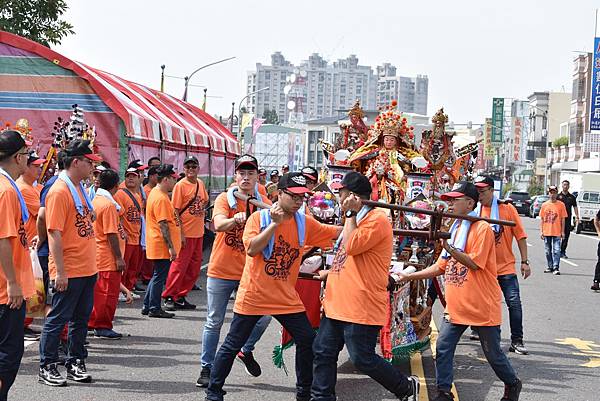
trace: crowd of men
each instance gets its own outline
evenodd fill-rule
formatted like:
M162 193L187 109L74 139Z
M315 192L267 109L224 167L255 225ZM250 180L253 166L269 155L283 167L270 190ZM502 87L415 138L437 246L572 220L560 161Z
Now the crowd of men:
M173 311L197 308L186 299L199 277L208 194L198 175L199 162L193 155L185 158L181 176L173 166L151 157L146 164L134 159L126 170L123 178L92 151L88 140L73 140L58 156L58 172L42 186L35 183L44 161L28 149L29 145L17 131L0 132L0 216L5 223L0 228L0 401L5 400L17 373L23 353L23 337L29 322L25 320L25 302L33 295L30 247L35 249L45 277L48 304L40 340L39 382L52 387L93 380L86 366L86 337L90 330L98 338L117 339L122 337L112 326L119 297L129 303L147 281L141 314L153 318L173 318ZM291 173L288 166L270 173L270 182L252 155L241 155L236 161L232 185L214 200L212 222L216 234L207 270L207 313L202 340L200 374L196 386L206 388L206 400L224 400L224 384L237 357L250 375L261 376L261 368L252 353L273 317L292 335L296 346L296 401L334 401L338 355L345 344L353 364L401 400L419 400L419 377L405 376L375 352L380 327L386 325L390 263L393 251L393 229L385 211L362 204L371 197L372 185L364 175L350 171L336 187L344 217L343 226L326 225L313 218L304 202L320 178L312 166ZM444 197L453 213L516 221L515 228L457 219L451 230L452 240L442 242L444 250L436 264L424 270L399 277L399 283L445 274L447 307L437 343L436 371L438 392L435 401L452 400L453 363L454 351L462 333L470 326L481 342L487 360L506 387L502 401L518 401L522 384L500 346L501 301L502 293L510 311L511 351L524 355L522 314L512 241L519 243L521 275L526 279L530 273L525 234L514 206L500 202L493 194L493 179L480 176L474 183L460 182ZM313 247L334 250L332 266L315 277L325 281L322 318L317 335L312 328L295 287L304 250ZM250 214L236 193L254 197L271 207ZM235 296L233 319L222 345L218 342L230 297ZM556 236L554 231L543 231L545 238Z

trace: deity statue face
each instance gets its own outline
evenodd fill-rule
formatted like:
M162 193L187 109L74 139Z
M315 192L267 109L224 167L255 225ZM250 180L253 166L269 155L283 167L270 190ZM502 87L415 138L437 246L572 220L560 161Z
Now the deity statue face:
M397 138L393 136L387 135L383 137L383 144L385 149L390 150L396 149L398 144L397 142Z

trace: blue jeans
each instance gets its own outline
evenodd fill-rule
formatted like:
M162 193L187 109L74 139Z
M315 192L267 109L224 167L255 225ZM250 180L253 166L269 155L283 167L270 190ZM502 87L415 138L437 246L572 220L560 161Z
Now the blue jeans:
M67 361L72 361L76 359L85 360L87 356L87 351L84 345L86 340L89 318L93 308L94 298L94 291L97 275L92 276L69 278L67 289L62 292L53 292L51 309L45 321L40 342L40 367L59 362L58 349L60 341L60 334L63 329L64 325L68 323L68 350Z
M444 317L442 323L437 341L436 352L436 383L438 389L449 392L453 382L453 363L456 347L462 334L469 326L449 323ZM500 347L500 326L472 326L479 334L480 340L486 359L500 380L506 384L513 385L517 382L517 376L508 359Z
M400 399L409 392L409 383L405 375L396 370L390 363L375 353L377 339L381 326L372 326L345 322L324 317L321 321L318 333L313 345L314 360L313 365L313 378L311 396L313 401L336 401L335 388L337 377L337 363L339 353L345 344L347 348L352 362L356 368L376 381Z
M261 316L257 315L243 315L234 313L229 332L226 337L216 356L211 373L210 382L206 391L208 400L223 401L223 385L230 372L236 356L250 336ZM293 313L273 316L292 336L296 344L296 351L295 366L297 379L296 386L297 397L309 397L313 378L312 371L313 355L312 346L315 335L305 312Z
M204 328L202 343L201 366L211 369L214 361L220 336L221 328L223 324L230 296L239 287L239 281L235 280L229 280L207 277L207 319ZM242 352L252 352L271 321L271 316L263 316L257 323L246 342L242 348Z
M520 292L518 279L516 274L510 274L506 275L502 275L498 276L498 281L508 308L511 332L511 341L514 343L523 339L522 306L520 298Z
M0 401L6 401L8 392L14 381L17 375L24 351L24 344L23 340L24 328L24 322L26 310L25 301L19 309L12 309L6 304L0 305Z
M545 236L544 239L545 248L545 252L547 260L548 269L559 270L561 251L561 240L560 236Z
M171 263L170 259L159 259L157 260L153 260L154 267L153 271L153 275L147 287L143 303L143 309L151 312L158 311L161 307L161 297L168 275Z

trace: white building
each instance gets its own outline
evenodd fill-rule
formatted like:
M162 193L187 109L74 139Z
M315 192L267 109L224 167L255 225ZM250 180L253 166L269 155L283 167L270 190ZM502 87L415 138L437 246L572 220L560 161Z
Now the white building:
M428 89L428 77L425 75L419 75L412 77L397 76L396 67L388 63L382 65L377 67L378 82L377 89L377 106L384 106L389 104L393 100L398 100L398 110L402 112L427 115Z
M260 167L269 170L276 169L280 170L284 164L288 164L291 171L298 171L304 164L304 157L305 141L300 129L283 125L263 124L253 138L251 134L251 127L247 127L244 131L244 137L245 151L253 155L257 158Z

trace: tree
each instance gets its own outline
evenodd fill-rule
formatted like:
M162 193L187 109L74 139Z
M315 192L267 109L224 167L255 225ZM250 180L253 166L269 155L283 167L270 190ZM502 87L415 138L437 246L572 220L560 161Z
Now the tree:
M265 110L262 117L265 121L266 124L279 124L279 119L276 110L272 109L274 110Z
M73 26L60 18L66 11L69 8L64 0L0 0L0 29L12 33L19 35L47 46L60 44L63 38L70 34L74 34Z

